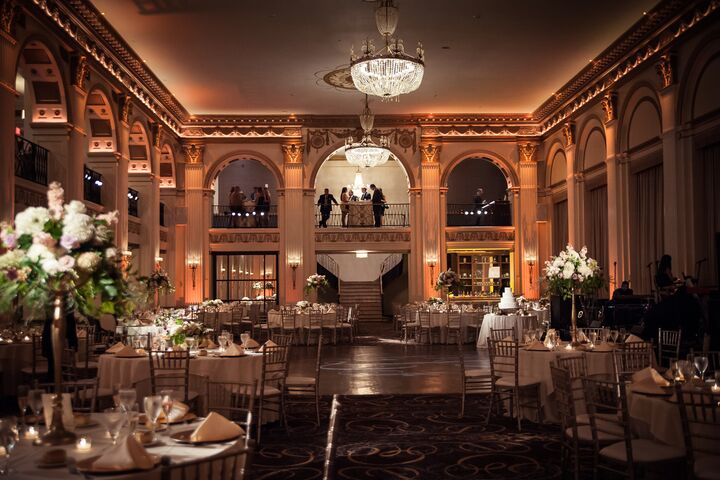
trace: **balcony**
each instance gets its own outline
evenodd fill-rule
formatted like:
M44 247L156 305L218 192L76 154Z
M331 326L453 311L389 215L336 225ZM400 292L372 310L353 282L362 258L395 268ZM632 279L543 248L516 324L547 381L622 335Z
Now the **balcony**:
M493 201L488 203L480 205L474 204L447 204L447 226L512 226L512 207L509 201Z
M127 192L128 200L128 215L135 217L139 217L139 193L136 189L128 188L128 194Z
M233 207L225 205L214 205L212 215L212 228L278 228L277 205L255 207L251 206Z
M343 214L340 206L334 205L326 222L323 222L323 218L320 210L320 206L316 205L316 227L321 228L326 226L330 228L371 228L375 227L375 221L373 209L373 204L366 202L354 202L348 205L348 211L346 216L345 223L343 223ZM379 227L406 227L410 226L409 204L384 204L380 218L380 223Z
M102 193L103 179L102 174L89 168L85 167L83 181L84 179L84 199L98 205L102 205Z
M15 136L15 175L19 177L47 187L48 181L48 160L49 154L48 150L20 136Z

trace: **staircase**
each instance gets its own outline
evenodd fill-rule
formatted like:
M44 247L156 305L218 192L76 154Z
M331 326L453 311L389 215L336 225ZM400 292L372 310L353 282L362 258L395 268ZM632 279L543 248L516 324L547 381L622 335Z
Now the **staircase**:
M340 281L339 290L339 298L341 304L349 306L357 304L359 307L359 318L361 322L376 322L383 321L382 308L382 297L380 279L369 282L348 282Z

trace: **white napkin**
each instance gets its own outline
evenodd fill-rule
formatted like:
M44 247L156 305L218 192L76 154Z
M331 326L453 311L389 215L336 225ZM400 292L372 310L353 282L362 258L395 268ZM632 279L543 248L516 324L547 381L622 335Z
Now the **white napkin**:
M169 419L170 423L176 422L182 418L187 414L189 410L189 406L183 403L178 401L174 401L172 408L169 414ZM162 411L159 417L159 422L166 422L165 413L166 412Z
M124 346L123 348L116 352L115 353L116 356L121 357L139 357L143 355L139 353L138 353L135 348L134 348L130 346Z
M107 353L116 353L126 347L125 346L123 342L119 342L117 343L116 343L106 350Z
M202 442L223 441L232 439L245 433L241 427L227 419L223 416L215 412L210 412L209 414L192 433L190 438L192 442Z
M137 441L131 434L116 445L109 448L93 463L93 467L97 469L123 471L121 470L137 469L148 470L154 468L154 461L144 448Z
M260 344L256 341L254 339L250 338L244 343L244 347L249 349L256 348L260 347Z
M658 386L667 387L671 384L661 375L661 374L651 367L647 367L643 369L634 373L631 378L632 382L635 383L645 382L652 383Z
M549 351L549 348L543 344L544 343L538 340L534 340L527 348L527 350L532 351Z
M266 351L265 350L265 347L275 347L278 345L271 340L269 340L265 342L265 344L257 351L262 352Z
M221 353L221 356L239 356L244 354L244 347L236 345L235 343L232 343L225 351Z
M65 429L71 432L75 430L75 424L72 406L71 393L62 393L62 422ZM46 427L50 428L53 415L53 404L54 394L42 394L43 411Z
M625 343L633 343L644 342L644 340L640 338L633 334L631 334L625 339Z
M212 339L207 339L205 340L204 340L200 343L199 348L214 349L218 348L218 345L215 344Z

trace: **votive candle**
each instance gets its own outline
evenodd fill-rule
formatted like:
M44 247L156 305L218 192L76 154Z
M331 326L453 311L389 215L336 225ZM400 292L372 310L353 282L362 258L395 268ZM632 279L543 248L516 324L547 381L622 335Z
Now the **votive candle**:
M76 447L79 452L87 452L91 450L92 447L92 443L89 437L81 436L77 441L76 443Z
M37 429L33 426L30 426L26 432L25 431L24 437L29 440L34 440L38 438L39 437L39 433Z

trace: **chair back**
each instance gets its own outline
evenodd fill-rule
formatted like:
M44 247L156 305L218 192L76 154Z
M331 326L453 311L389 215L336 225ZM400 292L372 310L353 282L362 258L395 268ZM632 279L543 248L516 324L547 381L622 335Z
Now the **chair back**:
M233 446L222 453L197 460L167 465L163 465L161 471L161 480L211 479L214 480L243 480L245 477L245 471L248 466L248 460L250 456L251 450L247 448L242 448L238 446Z
M709 389L685 389L682 384L676 384L675 393L682 423L687 455L691 466L698 456L707 455L717 456L720 451L720 394L714 393Z
M452 311L450 312L446 312L447 318L447 322L446 324L449 329L461 329L461 312Z
M632 374L645 368L653 366L654 360L654 356L651 344L647 344L643 343L644 347L640 348L633 347L627 348L621 347L620 349L613 351L613 360L615 379L619 382L629 380Z
M498 329L490 328L490 338L493 340L503 340L509 337L513 339L513 340L517 340L517 335L516 329L512 328L506 328Z
M262 371L261 375L260 388L265 385L269 385L277 388L282 391L284 388L285 381L287 374L287 362L289 347L280 345L271 347L265 346L262 357Z
M316 328L322 328L323 324L323 314L321 310L317 309L311 309L309 315L309 326L311 329ZM340 323L340 320L337 321ZM339 314L338 317L339 319Z
M252 414L255 403L257 385L257 381L250 383L238 383L218 382L206 381L206 395L205 399L206 413L213 411L217 412L229 419L241 425L245 432L245 443L248 444L252 425Z
M323 338L322 334L318 336L318 340L316 356L315 375L316 384L319 389L319 383L321 363L321 356L322 352Z
M673 361L679 360L681 339L681 330L664 330L661 328L658 329L658 361L660 366L666 367L670 367Z
M336 324L340 325L340 324L348 322L348 311L344 306L340 305L336 305L335 307L336 319Z
M431 321L430 312L426 310L420 310L418 313L419 326L423 329L427 329L431 328Z
M337 448L337 421L341 404L338 402L338 395L334 395L331 408L325 453L325 459L323 469L323 480L333 480L335 477L335 456Z
M577 417L575 405L575 393L573 389L573 382L570 372L566 369L551 365L550 368L554 391L556 406L561 423L562 433L568 428L573 428L573 436L577 439Z
M294 334L285 335L281 334L274 334L272 337L273 342L279 346L288 347L292 345L294 340Z
M260 319L260 304L256 303L251 303L249 307L249 314L248 314L250 319L253 324L257 323Z
M78 346L82 351L80 366L86 370L89 370L89 363L91 360L91 352L95 343L95 325L85 324L87 325L77 325L76 330L78 338ZM80 341L84 339L84 342Z
M44 365L48 364L42 354L42 338L40 334L33 333L31 337L32 345L32 360L31 369L32 373L33 381L37 380L37 370L40 365Z
M281 311L282 329L290 329L295 330L297 327L296 321L297 317L296 311L293 309L285 309Z
M567 371L570 378L572 395L574 400L574 406L576 411L579 409L576 407L584 406L584 388L582 384L581 378L588 376L587 361L586 354L583 352L577 355L568 355L558 356L555 361L555 365L559 368Z
M170 389L181 395L184 402L188 402L189 394L189 375L190 355L189 351L181 350L172 352L158 351L151 351L148 356L150 367L151 390L153 395L157 395L161 389Z
M518 385L518 360L519 346L516 341L496 340L490 337L487 342L490 362L491 374L493 379L493 383L502 377L514 377L514 385Z

